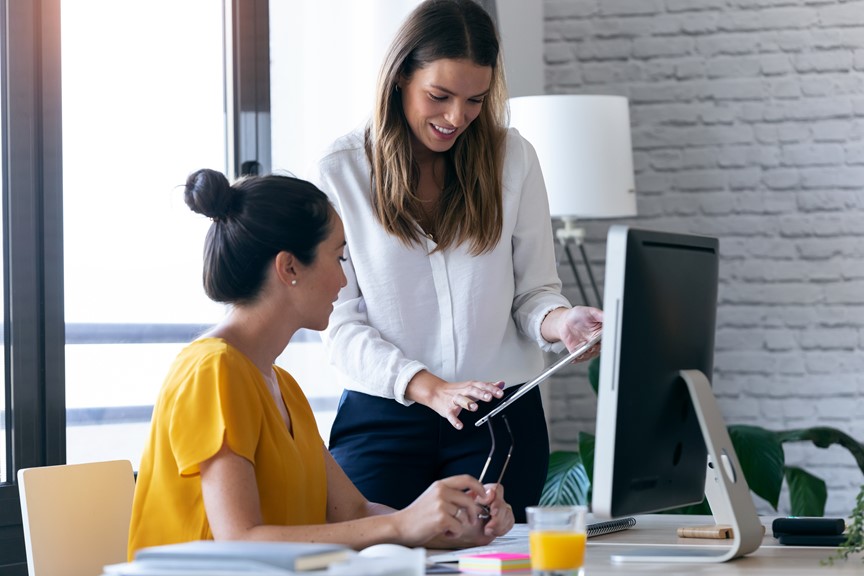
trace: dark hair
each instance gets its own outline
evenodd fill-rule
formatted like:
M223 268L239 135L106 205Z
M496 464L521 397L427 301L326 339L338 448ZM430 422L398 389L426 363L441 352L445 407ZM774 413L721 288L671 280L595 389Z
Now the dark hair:
M506 86L498 36L494 23L488 13L475 0L425 0L409 15L393 39L379 72L374 115L367 131L366 150L372 169L373 206L378 219L386 230L408 244L422 241L416 222L420 203L415 194L419 178L419 170L411 146L412 133L404 114L401 95L396 89L401 80L409 80L417 71L441 59L468 60L481 67L490 67L492 71L490 87L478 116L445 154L448 177L436 221L438 250L467 241L473 254L491 251L500 239L503 226L502 173L506 119Z
M288 251L303 264L311 264L315 259L317 247L330 233L332 208L326 195L311 183L293 177L277 175L253 176L239 180L232 185L221 172L204 168L191 174L186 181L184 199L191 210L214 219L205 239L203 277L205 293L214 301L225 303L240 303L254 301L263 285L268 265L280 251Z

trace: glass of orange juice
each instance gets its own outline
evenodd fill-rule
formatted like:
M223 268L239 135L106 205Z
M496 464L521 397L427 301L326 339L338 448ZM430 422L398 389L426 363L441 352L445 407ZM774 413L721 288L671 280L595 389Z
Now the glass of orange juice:
M585 522L586 506L551 506L547 507L526 507L529 530L529 539L532 576L581 576L584 563L586 543L586 526Z

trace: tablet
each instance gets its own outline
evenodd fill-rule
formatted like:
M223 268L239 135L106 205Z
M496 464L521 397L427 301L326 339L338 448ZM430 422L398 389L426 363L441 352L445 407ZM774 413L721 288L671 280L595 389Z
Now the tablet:
M602 333L598 333L584 344L558 361L538 376L520 387L520 389L509 398L500 404L494 409L475 423L477 427L482 426L488 420L502 411L519 398L557 372L583 355L601 340Z

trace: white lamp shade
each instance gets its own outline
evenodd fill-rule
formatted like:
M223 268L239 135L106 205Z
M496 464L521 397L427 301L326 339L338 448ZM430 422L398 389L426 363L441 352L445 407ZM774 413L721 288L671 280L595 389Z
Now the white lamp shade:
M538 155L547 189L551 215L563 218L610 218L635 216L637 213L628 104L626 97L599 95L542 95L511 98L509 102L511 117L510 125L518 130L534 147Z

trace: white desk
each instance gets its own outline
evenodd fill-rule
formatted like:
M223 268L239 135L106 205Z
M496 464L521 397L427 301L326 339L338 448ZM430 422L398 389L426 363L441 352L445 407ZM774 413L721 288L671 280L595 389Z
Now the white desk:
M833 566L822 566L819 562L836 554L836 548L826 547L794 547L780 545L771 533L772 517L761 518L766 531L762 546L750 555L720 564L666 563L634 563L612 564L611 555L629 548L667 546L729 546L721 540L678 538L675 529L680 526L713 524L713 518L709 516L661 515L637 516L637 526L621 532L589 538L586 554L585 576L603 576L611 574L661 574L669 576L700 574L736 575L740 574L809 575L825 573L836 574L864 574L864 557L859 554L846 561L835 562ZM528 553L527 532L524 526L516 526L510 538L506 536L490 546L502 551ZM450 555L438 555L431 553L429 559L438 560ZM451 557L458 557L458 552Z

